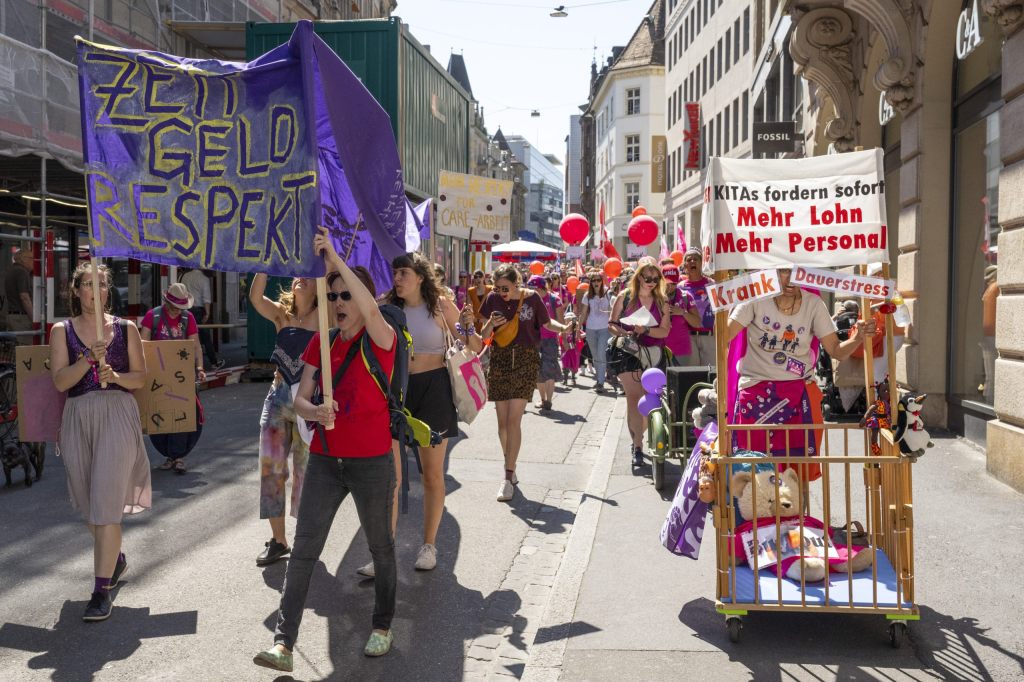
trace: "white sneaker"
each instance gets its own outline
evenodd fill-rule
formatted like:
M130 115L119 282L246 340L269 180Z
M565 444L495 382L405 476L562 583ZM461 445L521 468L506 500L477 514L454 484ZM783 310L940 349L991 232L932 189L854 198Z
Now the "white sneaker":
M415 569L423 571L433 570L436 566L437 551L435 546L431 544L423 544L419 550L415 564Z
M375 578L375 574L374 565L372 561L367 564L357 569L357 574L364 577L371 578Z
M497 501L508 501L512 499L514 495L514 485L512 481L506 479L502 483L497 496Z

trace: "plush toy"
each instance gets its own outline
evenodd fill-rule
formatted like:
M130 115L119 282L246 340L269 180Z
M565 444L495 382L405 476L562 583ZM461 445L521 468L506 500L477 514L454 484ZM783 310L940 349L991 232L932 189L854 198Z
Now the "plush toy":
M871 436L871 454L877 457L880 453L880 446L879 441L881 429L891 429L891 422L889 413L890 395L888 377L875 385L876 393L876 399L869 408L860 422L860 427L869 429Z
M753 519L758 519L758 529L775 526L776 510L785 529L781 536L783 543L793 543L794 533L798 537L800 521L797 496L801 481L796 469L790 468L778 475L773 469L769 471L757 470L755 474L748 470L734 473L730 482L730 489L744 523L737 519L734 544L737 560L746 555L742 534L753 532ZM873 559L870 547L856 548L833 544L827 550L828 562L821 556L812 556L813 552L806 550L786 556L786 551L772 553L776 556L782 555L781 566L778 562L766 567L776 571L782 570L786 577L799 582L802 572L805 583L818 582L824 579L828 571L846 572L849 566L854 573L869 568ZM829 531L820 520L804 515L803 520L805 531L812 529L819 531L824 536ZM796 543L788 546L795 548L797 543L808 548L808 541L795 537ZM756 485L757 509L753 508Z
M717 388L705 388L697 392L698 407L693 408L691 415L696 430L700 431L708 424L717 420Z
M717 464L714 460L718 454L718 440L717 438L709 444L705 443L701 443L701 459L699 467L698 480L698 499L702 502L710 504L715 501L716 497L715 479L714 478L717 468Z
M894 439L898 442L901 454L914 459L925 453L926 449L934 446L924 425L920 414L928 394L915 394L910 393L902 395L899 402L896 429L894 433Z

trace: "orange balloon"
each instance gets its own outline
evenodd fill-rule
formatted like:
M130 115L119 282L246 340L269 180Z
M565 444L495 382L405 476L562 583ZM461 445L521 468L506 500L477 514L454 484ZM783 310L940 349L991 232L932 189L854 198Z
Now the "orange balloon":
M534 275L543 275L545 270L544 264L540 261L534 261L530 264L529 269L530 273Z
M579 287L580 282L579 278L575 276L569 276L566 281L566 287L571 295L575 295L578 285Z
M647 213L646 209L642 206L638 206L632 210L632 217L637 217L642 215L646 215Z
M676 250L670 253L670 256L677 267L681 267L683 262L684 256L683 252Z
M576 291L579 292L584 292L588 291L589 287L589 283L585 281L583 282L579 282Z
M621 273L623 268L621 260L613 257L608 259L604 264L604 273L610 278L618 277Z

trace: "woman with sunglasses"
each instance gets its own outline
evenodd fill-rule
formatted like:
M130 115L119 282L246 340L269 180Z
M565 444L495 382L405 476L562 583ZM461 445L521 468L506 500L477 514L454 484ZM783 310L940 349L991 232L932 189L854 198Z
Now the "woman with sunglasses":
M663 287L661 271L653 261L639 267L622 293L615 299L610 316L610 333L614 336L635 336L641 348L663 347L670 330L670 317ZM632 440L633 467L643 466L644 458L642 445L645 432L645 417L639 413L638 402L645 393L640 381L644 368L639 357L630 356L615 369L627 399L627 423ZM634 313L642 307L648 309L658 325L652 327L620 325L619 320Z
M288 478L292 479L290 498L291 516L296 517L308 460L311 434L302 420L297 418L294 408L294 401L305 364L301 356L319 327L315 281L310 278L293 278L288 288L282 288L275 302L265 295L268 276L261 273L254 276L249 294L249 301L255 311L274 324L276 331L275 347L270 359L276 367L274 379L265 399L260 420L259 455L260 473L260 518L269 520L272 536L256 559L256 566L265 566L275 563L290 552L285 529L285 515Z
M596 271L591 273L588 280L589 284L587 291L580 298L581 322L586 331L586 342L590 350L596 373L596 385L595 390L599 393L604 393L607 369L606 350L610 336L609 321L613 298L606 289L603 276Z
M505 479L502 483L497 496L498 502L512 499L518 480L515 470L521 442L521 422L527 403L531 400L540 372L540 329L545 328L554 332L563 332L572 328L552 319L540 296L531 290L520 288L520 274L512 264L504 264L494 274L495 285L482 306L481 313L487 320L480 332L484 339L494 334L487 376L490 400L495 402L499 433L505 464Z
M429 262L419 254L409 253L396 257L392 262L394 287L383 296L384 302L398 306L404 310L414 352L410 358L408 387L406 392L405 407L413 417L426 423L443 438L438 445L418 448L422 472L424 512L423 542L414 564L417 570L434 570L437 559L436 538L445 503L444 463L449 438L458 435L458 418L445 359L448 344L446 338L459 338L473 351L480 352L482 345L473 325L471 308L467 305L460 314L453 301L442 295ZM391 521L392 534L396 531L398 516L397 498L402 476L398 442L393 440L392 447L397 481ZM356 570L361 575L374 578L374 566L372 562Z
M322 425L334 425L313 438L303 494L300 501L294 546L288 563L272 648L258 653L253 660L257 665L287 672L293 671L293 650L297 639L313 568L318 562L340 505L350 493L375 564L375 602L370 636L364 648L364 655L374 657L386 655L394 642L391 626L396 604L397 573L391 519L396 483L392 451L388 401L359 355L364 336L386 375L393 371L397 346L395 332L378 309L368 271L348 268L322 230L314 239L314 253L324 252L329 268L336 269L328 277L332 323L340 330L330 347L330 366L322 369L330 378L343 369L334 389L331 405L311 403L320 363L319 332L314 335L302 357L305 363L294 403L297 416Z

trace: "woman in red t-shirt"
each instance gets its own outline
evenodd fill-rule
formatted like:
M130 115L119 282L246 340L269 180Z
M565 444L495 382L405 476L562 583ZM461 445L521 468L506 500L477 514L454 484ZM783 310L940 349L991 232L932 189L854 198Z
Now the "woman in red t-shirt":
M313 437L298 514L296 533L286 575L275 634L275 647L255 655L255 664L288 672L292 671L292 656L313 568L321 554L337 510L350 492L375 565L375 602L372 631L363 652L368 656L381 656L390 651L397 579L393 536L390 522L396 478L391 447L390 421L387 400L365 366L356 345L368 334L372 351L387 375L393 370L396 348L396 334L381 314L367 284L341 260L323 231L314 240L314 252L324 252L329 265L339 272L330 277L329 307L334 314L333 324L340 330L330 350L331 367L326 370L331 378L349 357L348 365L335 386L331 405L314 405L311 401L315 383L315 372L320 366L320 334L315 334L303 356L306 365L294 403L295 412L301 418L333 427Z

